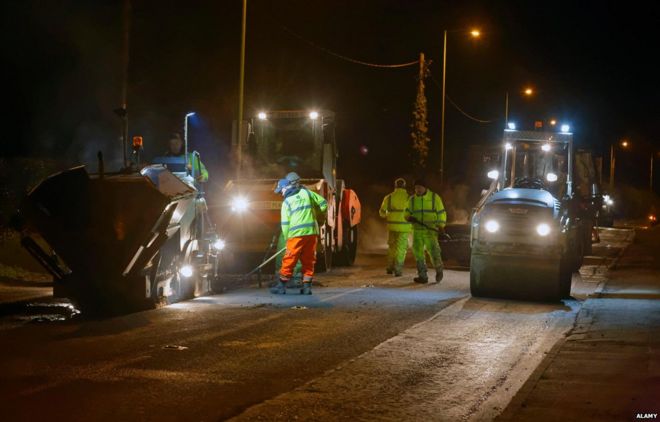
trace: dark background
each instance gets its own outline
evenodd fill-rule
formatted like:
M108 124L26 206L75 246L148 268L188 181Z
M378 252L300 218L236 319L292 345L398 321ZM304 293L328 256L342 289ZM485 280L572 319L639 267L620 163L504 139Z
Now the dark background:
M283 1L249 0L246 75L246 116L262 109L291 108L325 108L337 111L341 174L358 185L383 182L411 171L410 126L418 68L378 69L340 60L310 43L362 61L377 63L402 63L416 60L422 50L432 62L431 71L437 83L442 79L442 29L457 30L448 36L447 94L469 114L492 123L484 124L468 119L447 102L446 125L446 163L448 180L458 183L465 171L468 144L497 144L503 125L505 91L510 93L510 120L529 128L535 120L555 119L571 124L579 145L607 155L610 144L627 137L634 147L618 156L617 181L648 187L649 153L659 149L658 128L660 85L657 80L659 7L631 1L518 2L369 1ZM71 163L93 164L96 151L103 150L108 160L119 166L120 121L112 112L121 102L122 1L46 1L26 0L2 2L4 93L3 132L0 154L4 157L48 157ZM163 152L168 132L182 129L184 113L193 110L198 114L191 121L190 143L201 152L213 178L211 191L220 189L229 160L228 147L237 107L241 1L132 1L128 103L131 135L143 135L147 157ZM431 144L430 173L437 173L439 159L440 87L427 79ZM478 42L469 38L466 31L476 26L484 33ZM523 98L520 91L529 84L537 91L532 98Z

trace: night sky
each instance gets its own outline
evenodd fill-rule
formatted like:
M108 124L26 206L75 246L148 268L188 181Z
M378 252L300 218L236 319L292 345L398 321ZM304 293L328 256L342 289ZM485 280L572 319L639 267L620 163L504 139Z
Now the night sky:
M619 158L621 177L629 182L644 184L649 154L654 148L660 151L658 59L660 7L632 2L556 2L326 1L279 1L249 0L246 75L246 115L262 109L321 108L336 110L341 159L340 170L346 177L361 180L388 178L411 171L409 125L416 86L417 68L379 69L343 61L312 45L363 61L383 64L415 61L421 51L431 60L433 79L442 80L442 29L450 29L448 47L447 95L469 114L492 123L478 123L463 116L448 103L446 118L447 171L450 180L458 181L465 166L465 151L469 144L497 144L503 125L505 91L510 93L510 120L529 127L536 120L556 119L571 124L580 146L592 148L598 154L607 153L610 143L628 137L635 147ZM111 159L119 157L120 122L113 113L121 98L122 1L42 1L3 1L2 66L5 70L2 156L52 157L71 163L91 163L99 148ZM241 1L132 1L128 104L131 135L144 135L147 157L164 151L167 133L181 129L185 112L193 110L198 113L192 122L190 140L216 175L226 168L227 150L237 106ZM429 174L437 170L439 158L440 90L432 79L426 80L432 149ZM471 40L466 32L476 26L483 32L480 41ZM530 84L537 93L531 98L523 98L520 91Z

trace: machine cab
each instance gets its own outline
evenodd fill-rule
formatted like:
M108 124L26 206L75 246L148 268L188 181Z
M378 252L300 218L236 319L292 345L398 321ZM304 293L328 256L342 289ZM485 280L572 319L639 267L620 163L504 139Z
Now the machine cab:
M491 172L490 176L498 181L498 190L512 188L545 190L558 200L572 195L572 154L573 140L572 135L565 127L566 131L557 132L518 131L514 129L507 129L504 133L504 146L503 157L500 170L496 172Z
M311 178L325 179L331 187L335 186L335 173L336 155L334 113L330 111L315 111L294 110L290 111L281 111L261 112L250 120L248 140L239 154L242 178L257 179L277 179L288 173L293 171Z

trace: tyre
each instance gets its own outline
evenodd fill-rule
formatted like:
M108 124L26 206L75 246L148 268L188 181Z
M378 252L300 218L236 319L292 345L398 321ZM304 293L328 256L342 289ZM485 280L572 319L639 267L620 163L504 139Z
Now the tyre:
M567 263L569 260L569 258L563 258L560 265L559 280L558 279L559 289L559 297L553 299L561 300L562 299L569 298L570 296L572 284L572 276L573 272Z
M570 268L569 268L572 273L578 271L583 264L585 251L584 250L584 239L577 239L575 247L572 251L573 255L569 261L571 262Z
M315 272L320 273L330 270L332 266L332 228L325 223L321 229L320 240L317 247L316 258Z
M471 269L470 272L470 291L472 296L475 297L484 297L485 293L482 288L479 284L478 281L478 277L475 270Z
M358 226L351 227L345 222L342 230L343 234L342 248L335 254L334 261L335 265L340 266L350 266L354 264L357 255L358 237Z

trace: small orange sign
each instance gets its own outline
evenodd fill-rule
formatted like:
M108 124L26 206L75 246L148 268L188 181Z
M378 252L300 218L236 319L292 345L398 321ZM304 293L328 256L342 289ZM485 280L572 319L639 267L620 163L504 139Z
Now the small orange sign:
M541 121L535 121L535 128L542 128L543 126L543 122Z

